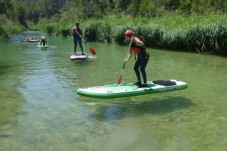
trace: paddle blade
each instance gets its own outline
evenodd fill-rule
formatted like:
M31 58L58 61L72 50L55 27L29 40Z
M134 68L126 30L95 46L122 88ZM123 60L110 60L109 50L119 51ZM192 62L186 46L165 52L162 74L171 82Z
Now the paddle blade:
M90 52L94 55L96 54L96 52L93 48L89 48Z
M121 84L122 78L122 74L118 79L117 84Z

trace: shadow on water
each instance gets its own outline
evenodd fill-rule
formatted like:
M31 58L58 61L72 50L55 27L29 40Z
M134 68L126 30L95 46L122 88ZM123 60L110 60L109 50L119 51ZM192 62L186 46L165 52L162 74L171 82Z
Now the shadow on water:
M128 101L124 103L114 104L108 104L98 105L97 109L96 110L90 117L101 121L106 120L108 121L113 120L117 120L125 117L125 116L129 117L130 116L136 117L137 116L143 116L144 114L148 114L161 115L173 112L176 112L185 109L189 108L194 105L195 105L190 99L182 97L169 97L171 98L166 98L161 100L159 99L153 99L144 101L130 102Z

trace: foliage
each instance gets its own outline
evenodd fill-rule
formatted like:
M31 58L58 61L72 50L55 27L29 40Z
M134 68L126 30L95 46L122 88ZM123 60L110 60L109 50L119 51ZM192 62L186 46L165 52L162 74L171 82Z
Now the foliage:
M2 42L6 42L5 41L9 36L2 26L0 24L0 43Z
M3 14L3 17L1 14L0 16L0 43L5 42L9 39L10 35L15 34L21 33L24 30L22 26L20 25L17 24L19 23L14 23L9 20L5 18ZM5 24L2 24L3 23Z
M6 35L17 32L26 28L34 30L41 30L46 33L66 36L70 35L70 29L78 20L84 28L84 35L87 40L92 41L98 41L112 43L125 44L124 36L123 34L126 29L133 29L139 37L143 37L147 47L153 47L175 49L183 50L184 49L192 51L206 52L210 51L221 52L226 51L227 27L226 19L227 5L227 0L202 0L198 1L192 0L38 0L31 1L19 0L5 0L0 2L1 13L5 14L10 19L15 22L19 22L22 26L19 26L11 28L3 28Z
M134 30L137 36L144 39L147 47L165 48L179 50L185 50L206 53L213 51L217 53L222 53L226 51L225 49L227 44L227 19L226 21L227 14L223 14L206 16L189 16L174 14L169 14L169 16L165 16L157 18L151 20L139 17L137 18L129 18L126 25L116 25L118 22L116 24L106 20L93 23L89 25L85 29L85 37L89 40L95 41L110 42L120 44L125 44L124 35L123 33L128 29ZM108 41L109 37L113 40Z
M110 43L114 42L113 37L113 31L115 27L114 26L114 25L108 22L98 21L100 22L91 23L88 28L87 26L85 29L84 37L85 36L87 40L92 41L98 41Z
M189 14L206 14L210 12L215 12L215 13L227 11L227 0L202 0L198 1L186 0L127 0L37 0L30 1L20 0L4 0L0 2L0 7L1 9L0 14L3 13L7 14L10 19L15 20L19 20L20 23L28 29L26 22L29 21L33 21L36 25L39 21L39 20L44 18L48 19L52 19L58 16L57 18L63 20L75 18L82 20L92 18L102 18L108 15L113 14L121 14L133 16L154 17L163 15L163 13L170 11L176 11Z

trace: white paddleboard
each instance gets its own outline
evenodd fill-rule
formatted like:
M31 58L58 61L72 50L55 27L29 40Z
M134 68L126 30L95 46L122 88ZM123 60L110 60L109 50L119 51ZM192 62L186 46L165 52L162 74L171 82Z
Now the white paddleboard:
M88 56L85 52L85 55L79 54L72 54L70 57L71 60L85 60Z

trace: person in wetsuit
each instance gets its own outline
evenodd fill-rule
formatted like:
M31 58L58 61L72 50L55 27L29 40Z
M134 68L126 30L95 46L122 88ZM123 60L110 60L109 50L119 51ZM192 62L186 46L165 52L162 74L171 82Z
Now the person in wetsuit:
M78 42L82 52L82 55L86 55L85 54L83 51L82 41L82 37L83 35L82 30L79 25L79 22L77 22L75 28L74 26L71 30L73 35L74 48L74 52L76 55L77 43Z
M47 45L47 41L45 37L43 36L40 40L40 45L46 46Z
M131 42L130 51L128 54L128 55L125 60L126 63L130 58L132 55L132 53L136 54L137 57L136 60L134 67L134 70L136 74L137 80L134 84L140 87L147 87L147 77L145 69L147 65L149 58L149 54L146 50L145 47L144 42L139 39L138 37L134 36L134 32L131 30L127 30L124 34L126 40ZM142 74L143 79L143 83L142 85L141 78L140 74Z

